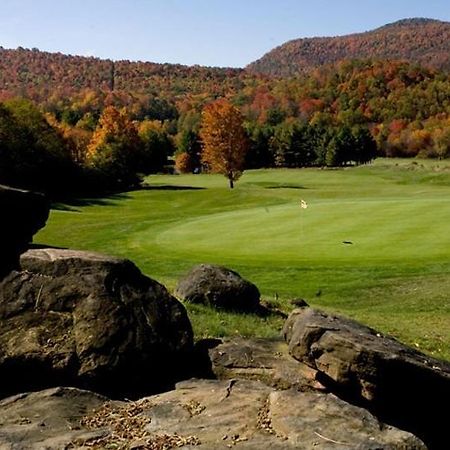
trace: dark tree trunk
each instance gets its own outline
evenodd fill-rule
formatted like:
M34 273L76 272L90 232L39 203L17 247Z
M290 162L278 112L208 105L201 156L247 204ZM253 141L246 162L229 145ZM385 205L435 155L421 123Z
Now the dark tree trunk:
M229 181L229 186L232 190L234 187L234 182L232 178L230 176Z

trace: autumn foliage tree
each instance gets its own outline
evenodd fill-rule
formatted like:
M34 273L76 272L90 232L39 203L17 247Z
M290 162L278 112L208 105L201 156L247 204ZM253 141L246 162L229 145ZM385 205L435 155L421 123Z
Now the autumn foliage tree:
M190 173L194 170L191 159L188 153L184 152L180 153L175 156L175 169L180 173Z
M139 181L137 174L139 164L142 150L142 143L139 137L138 132L134 125L129 119L124 110L119 110L112 106L105 108L90 142L87 151L87 162L92 168L96 169L99 173L110 186L116 188L130 187Z
M230 188L234 188L234 182L238 180L244 169L246 150L247 152L247 137L243 125L243 118L239 110L226 99L220 99L207 105L202 112L202 118L200 134L203 148L202 151L202 161L211 172L223 174L229 181Z

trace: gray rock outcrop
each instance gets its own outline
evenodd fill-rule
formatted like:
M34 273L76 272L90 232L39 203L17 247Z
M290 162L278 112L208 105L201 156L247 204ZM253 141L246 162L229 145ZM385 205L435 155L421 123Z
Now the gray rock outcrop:
M84 448L136 448L161 450L174 448L224 450L234 447L250 450L269 449L273 450L354 448L361 450L421 450L426 448L421 441L409 433L381 423L366 410L347 404L333 395L291 390L277 391L257 381L239 380L190 380L178 383L175 390L132 402L108 402L102 404L98 395L74 389L55 389L14 397L0 402L0 446L6 450Z
M442 449L448 442L447 430L448 420L447 410L450 403L450 363L434 359L352 320L332 315L308 308L293 311L285 325L283 332L289 347L290 354L296 359L317 370L317 379L329 389L349 401L367 408L383 420L413 432L424 440L430 448Z
M221 266L202 264L193 268L184 278L179 281L175 291L175 295L182 300L187 302L203 304L218 308L244 312L255 311L259 308L260 294L258 288L252 283L242 278L238 273Z
M26 250L32 241L32 237L38 230L44 226L49 214L49 204L43 195L21 190L11 188L6 186L0 185L0 209L1 213L0 228L0 279L12 270L19 268L19 255Z
M21 257L22 272L13 271L0 282L0 374L2 395L61 385L73 385L113 395L135 396L145 392L150 393L169 386L177 376L183 376L183 357L192 350L193 338L191 325L184 307L157 282L143 275L131 261L93 253L54 249L29 250Z

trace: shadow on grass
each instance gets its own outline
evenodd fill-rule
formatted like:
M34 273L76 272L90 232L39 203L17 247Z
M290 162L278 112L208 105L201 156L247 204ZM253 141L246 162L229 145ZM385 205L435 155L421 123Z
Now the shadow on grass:
M289 316L285 312L278 308L278 306L273 304L269 301L263 300L256 310L252 313L255 315L262 318L273 317L277 317L281 318L285 320Z
M246 316L250 318L258 318L279 317L283 319L287 319L288 315L272 302L268 300L262 300L258 305L249 307L235 308L214 306L209 304L197 303L192 303L188 301L184 302L184 305L190 307L192 313L192 308L197 309L196 313L214 312L225 314L231 314L239 316Z
M265 189L298 189L302 190L307 188L299 184L293 183L282 183L262 182L256 182L252 183L248 183Z
M52 209L61 211L80 212L80 210L76 207L95 206L115 206L119 201L124 200L129 198L129 195L125 193L117 193L119 194L114 194L103 197L75 198L68 199L63 202L54 202L51 207Z
M69 198L66 200L58 202L53 202L51 207L53 210L73 212L80 212L80 207L93 206L116 206L119 202L130 198L127 192L146 191L144 190L155 191L185 191L204 190L204 187L172 185L144 185L130 191L106 195L101 197L87 197Z
M280 185L276 185L266 186L265 189L301 189L299 190L308 189L305 187L300 185L292 184L278 184Z
M190 186L170 185L145 185L140 188L136 190L165 190L169 191L198 190L203 190L207 188L201 187Z

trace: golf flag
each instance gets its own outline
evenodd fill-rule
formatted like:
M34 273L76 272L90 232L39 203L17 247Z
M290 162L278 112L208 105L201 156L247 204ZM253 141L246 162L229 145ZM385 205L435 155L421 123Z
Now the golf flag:
M302 199L301 198L300 205L302 209L306 209L308 206L306 202Z

